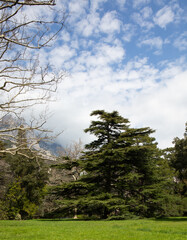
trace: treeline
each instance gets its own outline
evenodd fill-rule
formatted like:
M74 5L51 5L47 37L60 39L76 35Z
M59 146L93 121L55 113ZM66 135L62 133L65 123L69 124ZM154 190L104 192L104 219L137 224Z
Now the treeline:
M22 154L17 154L13 156L7 153L1 154L0 159L8 171L0 174L1 190L0 215L1 219L26 219L35 217L58 218L99 219L124 219L142 217L155 217L182 216L187 214L187 127L183 139L175 138L173 142L175 147L162 150L158 148L155 138L151 135L155 132L149 128L134 128L130 127L129 120L120 116L117 110L109 113L102 110L92 111L91 116L97 117L84 132L95 135L95 139L90 143L86 145L84 151L72 155L72 151L64 151L51 166L38 156L27 148L27 143L25 133L19 131L18 144L24 146ZM61 174L61 181L51 183L51 172ZM5 143L1 142L0 149L6 149Z

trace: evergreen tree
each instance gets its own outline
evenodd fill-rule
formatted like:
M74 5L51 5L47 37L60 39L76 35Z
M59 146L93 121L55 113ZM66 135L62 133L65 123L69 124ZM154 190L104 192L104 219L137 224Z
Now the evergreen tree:
M181 193L184 197L185 196L187 195L187 124L186 122L186 127L184 135L184 138L180 139L179 138L175 138L173 142L174 144L174 150L173 155L171 161L172 165L175 169L177 174L177 178L181 181L182 185L183 185Z
M13 176L13 180L9 186L4 198L8 218L12 219L16 217L17 214L20 214L22 218L29 218L33 217L37 210L40 203L44 196L44 188L48 179L47 169L42 159L40 159L36 152L31 151L27 146L27 139L25 130L23 130L21 125L17 137L17 147L18 151L16 155L7 155L6 159L10 166L11 171Z
M175 171L174 175L175 183L175 192L179 195L181 196L182 202L182 208L185 215L187 215L187 124L186 122L186 127L184 135L184 137L180 139L181 138L176 137L173 142L174 143L174 147L173 147L171 152L169 156L169 159L171 167L173 167Z
M85 146L86 150L80 160L79 163L82 168L82 177L77 181L66 183L53 189L53 193L62 198L59 207L58 212L62 211L67 213L73 209L80 214L84 214L90 217L96 215L101 218L114 217L114 218L129 217L131 215L151 217L155 216L174 215L178 214L179 209L175 207L173 212L171 206L177 205L173 197L171 187L173 182L169 175L164 175L162 169L165 164L161 157L161 155L154 138L150 136L154 131L149 128L130 128L128 119L121 117L116 111L108 113L103 110L92 111L91 116L96 116L99 120L92 121L90 127L84 131L94 135L96 139Z

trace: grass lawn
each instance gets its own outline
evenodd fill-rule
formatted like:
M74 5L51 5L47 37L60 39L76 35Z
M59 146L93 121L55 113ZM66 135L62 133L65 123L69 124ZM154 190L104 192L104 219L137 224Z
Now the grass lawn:
M78 221L38 220L16 221L11 221L7 220L3 221L0 221L0 239L3 240L60 240L187 240L187 218L168 218L170 219L158 220L151 220L145 219L141 220L111 221Z

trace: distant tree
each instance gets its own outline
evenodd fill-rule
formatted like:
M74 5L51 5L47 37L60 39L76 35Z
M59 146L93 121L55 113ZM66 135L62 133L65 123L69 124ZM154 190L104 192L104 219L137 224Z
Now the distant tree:
M69 171L68 175L71 176L72 176L73 180L78 180L80 176L81 172L78 161L82 155L84 149L82 141L79 138L79 141L75 141L65 147L61 149L59 149L59 156L57 160L58 162L59 160L59 164L55 165L52 166L55 167L59 169L65 169Z
M70 187L71 184L74 184L74 182L79 180L82 173L82 169L80 166L79 161L81 156L84 149L84 147L82 142L79 138L79 141L75 141L65 147L59 149L58 154L59 155L56 161L52 163L50 167L49 186L49 190L47 196L45 197L44 208L44 215L49 215L47 216L52 217L59 214L55 213L51 213L54 209L58 208L58 204L56 204L55 199L58 199L58 194L59 196L60 192L57 194L51 194L51 190L53 192L56 187L63 183L64 186ZM72 208L72 217L74 212Z
M116 111L109 113L102 110L92 111L91 116L97 116L98 120L92 121L90 127L84 130L96 136L96 139L85 146L86 150L80 160L79 163L84 173L77 181L63 184L54 188L52 192L63 199L59 203L59 212L69 213L73 214L73 208L79 214L84 214L90 217L96 215L101 218L105 218L110 217L119 218L123 216L125 218L131 215L151 217L155 216L174 215L178 214L178 210L177 205L173 211L170 205L175 205L175 201L172 194L171 185L173 182L169 174L165 175L162 169L165 163L161 160L161 155L154 138L150 136L154 131L149 128L130 128L128 119L121 117Z
M47 168L44 163L43 159L40 159L36 152L35 154L31 150L27 148L27 139L25 129L21 126L18 132L18 138L17 147L20 151L15 155L10 155L10 154L6 156L8 162L10 166L10 168L13 178L12 182L9 185L7 191L4 197L5 208L9 219L14 219L18 213L23 218L32 218L38 209L44 196L45 190L45 186L47 182L48 178Z
M1 169L0 174L0 186L2 186L4 182L4 176L5 172L3 170L2 162L4 162L4 159L5 155L4 157L5 154L0 153L0 167L1 165L0 171ZM0 142L0 150L1 150L5 149L5 145L1 140ZM0 191L0 196L2 196L2 194Z
M174 144L174 151L172 159L172 166L175 168L177 175L178 180L181 181L182 185L183 185L182 189L181 194L187 196L187 124L186 122L186 127L184 135L184 138L180 139L181 138L176 137L173 142Z
M9 166L6 162L5 159L5 153L0 153L0 219L7 219L7 213L4 205L4 201L3 201L5 196L6 190L7 192L8 184L10 183L11 179L11 175L10 175L8 170ZM0 142L0 150L4 150L5 148L5 143L1 141Z

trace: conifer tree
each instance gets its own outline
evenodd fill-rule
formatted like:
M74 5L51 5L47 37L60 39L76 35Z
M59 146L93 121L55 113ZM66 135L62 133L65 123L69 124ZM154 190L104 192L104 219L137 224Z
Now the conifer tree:
M169 174L165 174L163 167L167 165L161 157L161 153L157 146L155 139L150 135L155 132L148 127L142 128L130 128L128 119L121 117L116 110L110 113L101 110L91 112L91 116L96 116L98 119L91 122L89 128L85 129L85 132L92 134L97 138L85 146L86 150L81 158L79 162L83 175L76 181L63 184L53 189L52 192L58 196L59 200L59 206L58 213L70 213L72 209L76 209L76 213L86 215L90 217L94 215L100 218L126 218L134 215L147 217L176 215L180 212L176 204L177 200L173 194L173 180Z
M104 111L94 111L91 115L97 115L100 121L92 121L91 126L84 131L94 134L97 138L97 139L86 146L87 150L81 162L82 162L83 168L87 173L82 180L88 184L93 184L95 189L92 193L93 196L98 198L98 193L104 193L109 194L109 199L107 199L105 206L105 213L104 217L114 213L123 214L128 211L132 212L137 215L146 215L148 211L148 207L146 201L151 198L148 193L150 185L155 181L155 162L157 155L157 147L154 139L149 135L155 131L148 128L133 129L129 127L129 121L121 116L115 111L111 113L107 113ZM113 204L113 199L118 199L120 207L115 204L113 209L109 204Z
M175 169L177 174L177 178L181 181L182 185L183 185L181 193L183 196L187 196L187 124L186 122L186 127L184 135L184 138L180 139L176 137L173 142L174 144L174 150L173 155L171 160L172 164L172 165Z

